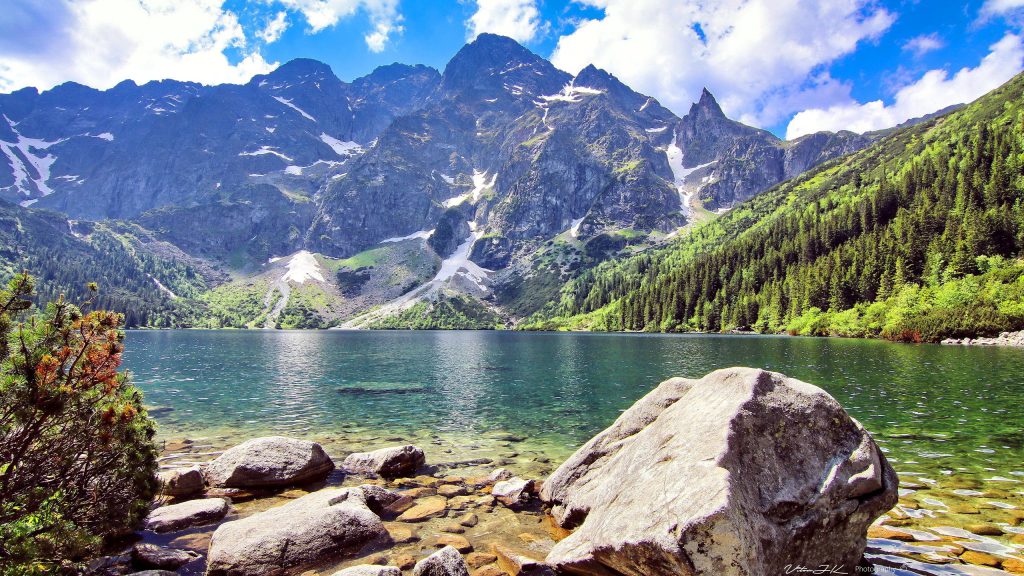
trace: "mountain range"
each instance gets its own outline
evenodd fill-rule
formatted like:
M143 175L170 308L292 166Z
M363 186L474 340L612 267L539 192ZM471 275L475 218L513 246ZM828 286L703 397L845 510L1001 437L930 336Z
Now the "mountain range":
M169 80L138 85L128 80L104 92L70 82L41 93L31 87L0 96L0 217L3 222L0 274L28 268L52 291L83 299L86 280L110 285L101 303L129 313L129 324L150 326L301 327L495 326L512 324L558 298L563 284L598 264L670 242L694 226L818 165L865 148L889 133L817 133L788 142L728 118L707 89L682 118L593 65L572 76L508 38L484 33L461 49L442 70L393 63L346 84L325 63L296 59L243 85L210 86Z

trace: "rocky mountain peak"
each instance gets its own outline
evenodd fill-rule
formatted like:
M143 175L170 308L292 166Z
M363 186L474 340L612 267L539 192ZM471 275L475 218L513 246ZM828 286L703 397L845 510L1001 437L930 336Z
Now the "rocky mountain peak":
M314 59L304 58L297 58L283 64L268 74L254 77L251 82L258 84L263 80L278 81L305 81L338 80L329 65Z
M727 118L717 101L710 91L705 87L703 89L699 100L691 106L688 116L693 116L707 118Z
M446 66L442 76L442 87L449 93L477 92L482 96L499 96L498 92L506 92L513 96L539 96L547 91L556 92L571 79L569 75L557 69L547 61L527 49L511 38L492 34L482 34L472 42L463 47Z
M353 85L364 83L379 83L392 82L407 78L411 76L419 75L435 77L440 75L438 71L430 67L421 64L417 65L409 65L396 62L388 65L383 65L376 68L369 74L353 81Z
M598 87L607 87L612 84L619 82L618 79L606 71L597 67L590 63L578 73L575 80L583 85Z

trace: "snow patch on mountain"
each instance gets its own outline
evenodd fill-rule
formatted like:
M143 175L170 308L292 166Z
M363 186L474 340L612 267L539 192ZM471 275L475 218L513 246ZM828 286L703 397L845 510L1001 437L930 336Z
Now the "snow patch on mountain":
M427 239L435 232L434 228L429 230L421 230L405 236L388 238L380 241L380 243L394 243L414 239Z
M578 238L579 234L579 229L582 223L586 216L576 219L572 220L570 224L569 230L570 234L573 238Z
M476 171L475 170L472 178L474 186L470 193L473 203L478 202L483 191L490 188L493 188L496 182L497 174L496 172L488 183L486 180L486 172Z
M559 93L552 95L543 95L539 97L547 102L556 101L560 101L572 103L581 101L583 96L590 96L602 94L605 91L593 88L580 86L575 86L573 82L569 82Z
M674 134L672 141L665 150L666 155L668 162L673 174L674 184L678 192L680 201L680 212L685 216L689 217L691 214L690 203L696 191L688 187L686 181L691 174L715 163L715 161L710 162L690 168L683 167L683 153L677 144L677 138Z
M485 190L493 188L496 182L497 174L496 172L488 182L487 177L487 172L475 170L472 177L473 187L469 192L443 201L442 204L445 208L449 208L460 205L466 202L477 203Z
M273 96L273 98L282 104L294 110L300 114L307 119L316 122L317 120L312 116L291 102L293 101L279 96Z
M288 270L282 278L283 282L294 282L298 284L302 284L309 280L315 280L320 282L324 282L323 269L314 255L308 251L303 250L294 254L286 265Z
M268 145L264 145L258 150L251 152L240 152L238 156L256 156L269 154L277 156L288 162L293 162L292 158L274 149L274 147Z
M17 124L4 115L2 116L17 137L15 142L0 141L0 149L9 161L14 179L13 187L27 197L45 197L53 192L48 183L51 168L57 157L51 154L40 156L38 152L65 141L67 139L60 139L53 141L48 141L36 138L25 137L16 128Z
M332 148L334 152L340 156L347 156L361 151L362 149L358 143L353 141L343 141L322 132L319 137L323 142Z

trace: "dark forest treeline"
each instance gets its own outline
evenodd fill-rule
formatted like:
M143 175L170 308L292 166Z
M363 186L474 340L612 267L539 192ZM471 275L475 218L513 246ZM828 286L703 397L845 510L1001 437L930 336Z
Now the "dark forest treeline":
M1022 265L1016 260L1024 247L1024 128L1024 79L1019 77L975 103L941 119L902 130L867 149L824 166L766 192L714 222L700 227L671 247L598 267L566 285L559 304L534 317L526 327L666 331L749 329L760 331L883 337L901 340L935 340L950 336L974 335L1024 327Z
M207 283L199 271L181 259L160 252L166 248L143 236L145 232L132 225L118 222L90 223L69 222L65 216L52 212L28 210L0 201L0 278L5 280L27 270L36 278L37 288L33 298L38 303L54 301L62 294L73 304L90 300L92 308L124 313L126 327L176 327L189 325L197 313L196 306L190 298L205 290ZM87 285L97 282L102 289L97 295L90 292Z

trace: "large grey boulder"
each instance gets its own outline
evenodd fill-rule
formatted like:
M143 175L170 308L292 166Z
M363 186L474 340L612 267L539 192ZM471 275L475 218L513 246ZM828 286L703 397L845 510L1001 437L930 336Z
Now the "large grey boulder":
M868 433L828 394L815 386L778 374L744 367L715 371L700 380L672 379L664 382L619 417L614 424L584 445L544 482L541 493L560 526L579 528L552 549L546 562L567 573L648 576L658 574L772 576L785 573L785 566L841 566L851 574L863 555L868 524L896 503L898 478Z
M445 546L445 547L422 560L416 563L413 570L413 576L469 576L468 566L462 556L457 549L451 546Z
M344 461L343 465L346 470L352 472L369 472L385 477L395 477L414 474L418 468L425 464L425 456L423 450L413 445L390 447L368 452L350 454Z
M159 533L180 530L187 528L211 523L221 519L226 515L229 509L228 501L222 498L207 498L187 501L157 508L148 515L144 522L145 528Z
M387 540L388 533L379 517L369 508L366 495L361 488L336 488L317 491L275 508L235 521L222 524L213 534L209 548L207 576L247 576L270 575L280 576L298 573L315 564L328 558L336 559L358 551L367 544Z
M159 478L161 485L161 493L165 495L180 498L184 498L194 496L203 492L205 485L203 476L200 467L198 465L189 467L164 471L159 473Z
M277 487L306 483L323 479L334 469L334 463L319 444L305 440L283 437L263 437L247 441L226 451L220 456L205 466L205 477L210 486L221 487L248 488Z

